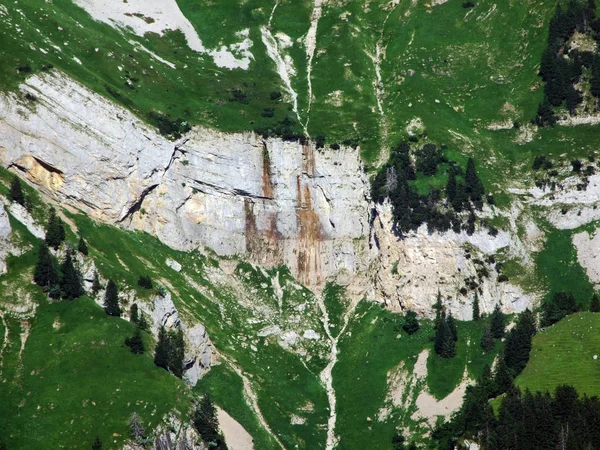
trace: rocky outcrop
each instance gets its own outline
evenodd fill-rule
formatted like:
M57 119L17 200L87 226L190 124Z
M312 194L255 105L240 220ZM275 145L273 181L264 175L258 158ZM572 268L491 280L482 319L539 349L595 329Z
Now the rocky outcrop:
M409 309L417 311L420 315L433 317L434 312L431 306L437 299L438 293L442 296L443 302L455 317L465 320L472 319L472 304L476 294L479 299L481 313L490 313L498 303L506 313L521 312L531 304L533 299L518 287L505 282L499 282L492 256L500 251L514 252L517 257L521 242L514 242L508 232L501 232L494 236L489 235L486 230L479 230L470 236L464 232L428 233L425 225L417 231L401 238L392 233L392 217L390 204L386 204L375 209L371 239L372 246L377 248L377 258L371 271L375 297L384 300L389 308L399 311Z
M375 298L395 309L413 308L425 315L440 289L458 318L470 317L470 297L457 294L467 278L475 277L479 268L464 256L464 245L470 245L486 256L503 247L519 244L502 235L497 238L418 234L400 242L392 232L391 219L369 202L369 185L357 149L317 150L314 145L271 139L264 140L252 133L224 133L197 127L177 143L168 140L124 109L57 72L29 77L20 90L31 95L10 93L0 97L0 161L47 193L105 223L148 231L172 247L183 251L205 246L224 256L239 255L261 266L287 265L298 280L318 291L330 279L346 286L349 296ZM519 289L506 283L499 284L494 274L477 283L485 312L499 301L507 312L522 310L530 301ZM401 278L389 276L393 267L403 274Z
M4 274L7 270L7 266L5 261L8 254L10 245L9 241L9 237L12 230L8 216L5 209L3 205L0 205L0 275Z
M207 246L221 255L243 255L262 265L286 264L302 282L317 287L328 278L342 271L355 272L361 264L361 254L365 249L368 230L368 183L363 171L358 151L346 149L338 151L316 152L313 146L273 139L263 140L252 133L227 134L197 127L181 142L170 142L128 112L59 73L31 76L20 88L37 101L22 100L18 94L8 94L0 99L0 162L16 170L48 193L102 221L151 232L172 247L183 250Z

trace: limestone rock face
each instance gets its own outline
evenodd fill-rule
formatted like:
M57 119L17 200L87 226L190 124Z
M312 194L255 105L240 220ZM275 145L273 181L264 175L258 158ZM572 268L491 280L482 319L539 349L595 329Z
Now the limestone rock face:
M412 308L427 316L439 288L457 318L469 318L473 293L478 290L483 311L488 311L499 301L506 312L519 311L532 301L517 288L506 283L498 283L494 273L482 278L467 295L459 294L460 287L483 270L463 254L465 245L475 248L473 255L487 255L505 247L518 254L520 244L505 233L493 238L486 235L428 235L422 232L400 241L392 232L391 213L369 202L369 184L357 149L317 150L313 145L262 138L252 133L224 133L197 127L176 143L166 139L127 111L56 71L29 77L20 89L37 97L35 102L25 101L21 95L10 93L0 97L0 162L15 171L49 195L103 222L152 233L174 249L185 250L206 247L221 255L239 255L261 266L287 265L296 278L318 292L329 279L346 286L349 296L379 300L394 309ZM191 379L210 356L202 351L189 361ZM165 319L168 326L175 318L159 303L154 306L155 324ZM175 261L169 264L173 270L182 270ZM394 266L400 276L391 273Z
M471 320L473 299L478 296L481 313L491 313L497 303L504 311L510 313L523 311L534 301L518 287L505 282L498 283L498 274L488 257L503 248L514 253L519 247L505 231L494 237L480 230L470 236L464 232L428 233L425 226L401 239L390 232L392 225L392 215L390 205L377 206L371 239L373 247L377 247L377 270L372 270L372 283L375 290L375 297L383 299L390 308L397 311L411 309L423 316L434 317L432 306L440 293L443 302L454 316L463 320Z
M286 264L301 281L312 286L319 286L329 277L345 270L353 272L359 268L363 247L355 242L368 235L368 183L363 171L358 151L346 149L319 153L312 146L272 139L264 140L252 133L226 134L197 127L181 142L171 142L141 122L130 113L63 75L46 74L29 78L21 88L38 98L34 103L22 103L17 94L8 94L0 100L0 160L2 164L20 171L29 181L101 221L152 232L168 245L181 250L207 246L221 255L244 255L263 265Z

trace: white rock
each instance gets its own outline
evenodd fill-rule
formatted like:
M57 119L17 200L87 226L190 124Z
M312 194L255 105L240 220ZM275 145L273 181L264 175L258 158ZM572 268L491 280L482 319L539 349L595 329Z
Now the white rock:
M311 329L309 329L304 331L303 336L304 339L318 340L321 337L319 333Z
M166 261L167 266L168 266L177 272L180 272L182 268L181 264L178 262L170 258L167 258Z

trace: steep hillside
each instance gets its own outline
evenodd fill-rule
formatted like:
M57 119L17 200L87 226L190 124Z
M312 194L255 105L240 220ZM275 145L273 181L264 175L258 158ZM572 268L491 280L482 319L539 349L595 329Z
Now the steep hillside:
M200 399L212 396L229 449L352 449L397 447L403 438L424 449L450 442L494 448L467 418L476 409L496 426L491 406L520 395L510 386L550 391L564 381L593 396L595 318L589 313L568 316L532 338L558 294L570 302L564 315L588 309L600 277L597 230L600 219L600 157L595 80L600 80L595 2L575 2L557 9L557 1L436 1L346 2L135 0L22 0L0 7L0 267L0 401L8 406L0 414L0 443L10 448L82 448L100 437L105 448L206 446L193 415ZM73 255L86 292L74 300L60 299L60 288L32 283L39 248L48 231L51 205L66 225L66 241L50 251L57 265L83 240L89 249ZM153 358L161 327L184 336L183 377L154 365ZM150 324L140 332L147 352L135 356L124 343L137 329L129 311L134 303ZM117 282L122 318L110 317L102 310L107 280ZM146 440L131 435L129 423L134 412L146 428ZM20 180L27 201L14 197L14 180ZM583 344L575 345L568 336L584 336ZM582 369L570 374L565 361Z

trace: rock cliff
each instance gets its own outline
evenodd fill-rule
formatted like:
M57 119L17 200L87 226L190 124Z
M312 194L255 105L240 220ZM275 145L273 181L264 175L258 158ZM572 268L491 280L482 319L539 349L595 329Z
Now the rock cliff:
M18 172L44 192L106 223L148 231L176 249L210 248L221 256L239 255L263 266L287 265L297 279L318 291L330 279L347 286L350 295L372 297L397 309L412 308L427 315L439 289L458 318L470 318L470 297L458 293L466 278L475 277L478 268L463 256L466 243L485 255L516 245L505 233L493 239L419 233L400 241L392 232L389 211L370 203L368 181L357 149L317 150L313 145L262 138L252 133L224 133L197 127L176 143L167 139L126 110L58 72L32 76L21 87L20 92L0 96L0 163ZM485 312L499 301L506 311L520 311L532 301L513 285L499 284L493 275L477 283ZM394 265L405 280L387 276Z

